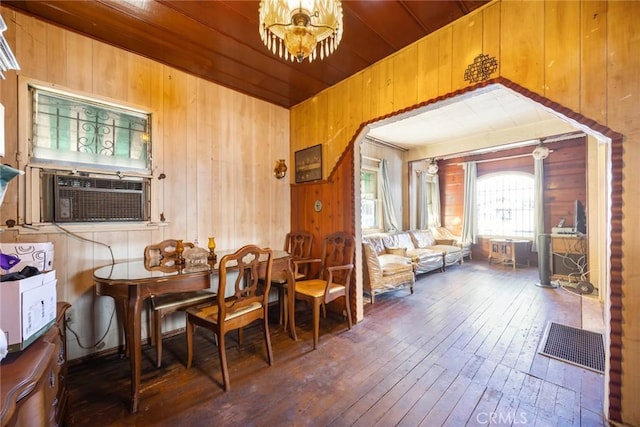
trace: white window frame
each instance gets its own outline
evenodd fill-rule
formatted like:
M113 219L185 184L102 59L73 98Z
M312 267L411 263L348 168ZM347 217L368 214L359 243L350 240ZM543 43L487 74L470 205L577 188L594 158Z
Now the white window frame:
M362 230L366 232L375 232L382 231L384 228L382 210L380 172L379 168L368 166L361 166L361 176L363 172L373 173L376 177L376 193L374 199L366 199L364 193L361 188L361 216ZM373 227L365 227L362 221L362 213L365 209L364 206L365 202L373 202L376 212L376 222ZM362 182L362 176L361 178L361 184Z

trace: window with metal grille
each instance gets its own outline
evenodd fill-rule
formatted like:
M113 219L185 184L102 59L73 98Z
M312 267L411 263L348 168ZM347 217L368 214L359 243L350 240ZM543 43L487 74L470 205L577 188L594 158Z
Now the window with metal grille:
M32 223L65 222L78 222L151 221L151 204L152 172L151 113L103 100L92 99L53 88L27 84L25 88L29 95L29 122L25 124L31 132L28 145L29 159L27 166L27 222Z
M104 170L121 171L134 171L140 173L149 173L151 169L150 162L150 114L125 107L113 105L58 92L49 91L29 86L33 107L31 157L33 161L43 163L53 163L80 167L87 166Z
M514 172L501 172L480 177L477 181L477 218L479 235L490 236L519 237L534 237L534 177L530 174Z

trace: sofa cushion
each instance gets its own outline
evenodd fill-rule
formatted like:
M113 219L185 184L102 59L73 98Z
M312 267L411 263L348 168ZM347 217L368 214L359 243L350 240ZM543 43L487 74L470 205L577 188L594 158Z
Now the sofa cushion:
M409 272L413 272L413 264L409 262L409 263L398 264L394 263L388 264L383 268L383 276L387 277L388 276L392 276L401 273Z
M444 254L439 250L434 250L430 248L421 248L408 251L408 255L410 255L414 263L414 271L417 273L425 273L434 270L444 268Z
M407 257L406 256L407 249L403 247L398 247L394 248L386 248L385 250L386 254L395 255L403 257Z
M381 255L385 253L385 247L383 241L383 236L379 234L373 234L367 235L362 238L363 242L369 243L372 247L376 254Z
M409 233L407 232L400 232L398 233L390 234L383 237L383 243L386 248L404 248L408 251L416 248Z
M414 230L410 232L410 235L416 248L427 248L436 245L436 240L431 231L427 230Z
M441 258L444 253L442 249L430 247L432 248L418 248L407 251L407 256L411 258L418 263L421 260L429 258Z
M377 257L382 268L386 267L389 264L411 264L410 258L403 256L391 254L384 254Z
M410 258L407 258L402 256L390 254L385 254L378 257L379 264L382 269L383 276L387 276L409 271L413 271L413 265Z
M453 243L444 243L440 242L440 244L447 244L462 247L463 254L461 255L471 258L472 254L471 242L467 241L463 242L461 236L456 235L445 227L431 227L430 229L436 239L441 241L445 239L450 239L454 241Z

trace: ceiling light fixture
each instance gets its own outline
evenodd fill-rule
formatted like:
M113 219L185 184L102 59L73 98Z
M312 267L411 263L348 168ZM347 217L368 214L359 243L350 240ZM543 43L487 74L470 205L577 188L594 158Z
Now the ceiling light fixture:
M544 146L542 142L540 142L540 144L535 148L531 154L534 158L535 159L539 160L543 160L547 158L550 152L549 148L545 146Z
M433 175L437 174L439 169L437 164L435 158L431 160L431 162L427 167L427 173L431 175Z
M259 23L261 38L267 48L275 55L301 63L306 57L311 62L319 56L323 59L335 51L341 41L343 30L342 20L343 22L341 0L260 0Z

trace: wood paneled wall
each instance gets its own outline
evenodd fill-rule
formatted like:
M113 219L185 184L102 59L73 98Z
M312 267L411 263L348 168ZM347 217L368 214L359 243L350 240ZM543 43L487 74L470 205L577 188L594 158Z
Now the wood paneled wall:
M137 226L128 224L95 225L81 228L70 226L83 240L68 235L53 227L44 227L40 231L17 227L0 233L1 241L53 241L55 245L54 267L57 271L57 298L71 303L75 321L71 326L78 333L80 343L69 334L69 355L72 360L98 351L92 346L107 330L105 351L122 343L115 321L110 321L114 307L110 298L98 298L93 294L92 269L111 262L110 250L118 261L142 257L144 246L168 238L197 239L204 247L208 236L215 236L218 249L235 249L249 243L281 249L290 226L290 175L280 181L273 177L275 160L289 158L289 114L287 110L211 83L130 53L84 37L5 8L0 9L9 29L4 34L17 57L21 71L5 73L8 79L0 82L0 101L5 107L6 155L1 161L22 168L27 160L26 143L28 137L18 129L18 114L24 114L24 105L19 105L18 94L27 79L88 96L134 106L152 112L152 125L155 192L154 224ZM1 212L3 222L10 218L18 220L25 203L22 182L11 182ZM178 315L165 321L165 331L185 326ZM162 182L155 179L161 172L167 176ZM163 223L158 222L161 212L167 220Z
M586 137L580 137L575 139L552 143L545 145L553 151L544 162L544 191L545 233L551 233L551 228L556 226L561 218L566 218L566 226L573 226L574 204L576 199L584 203L588 210L586 168ZM467 161L478 161L477 168L478 177L492 173L508 171L534 173L533 158L528 155L532 150L531 146L487 154L448 159L439 161L439 168L441 199L442 225L461 234L464 196L464 172L460 163ZM487 239L481 239L474 248L473 255L476 259L486 259L490 253ZM523 155L526 157L517 157L509 159L481 162L484 160ZM532 265L537 265L537 256L533 253L530 258Z
M338 161L326 180L295 185L291 186L291 222L293 230L306 230L314 235L314 244L311 257L321 257L322 237L335 232L342 231L350 234L355 237L355 225L353 213L355 209L353 197L347 198L343 197L344 194L354 194L354 165L353 150L348 150ZM355 286L352 285L350 298L352 313L356 314L358 297ZM322 203L322 208L319 212L314 209L316 199ZM356 283L354 278L351 283Z
M466 67L481 52L497 58L500 67L496 74L551 100L624 135L624 149L615 148L611 159L625 168L619 178L614 176L614 189L627 191L613 194L614 203L620 202L620 208L614 207L613 223L622 227L624 238L619 243L622 254L615 253L612 265L615 269L614 280L620 275L621 290L615 289L614 318L625 321L617 324L611 349L615 352L614 366L610 372L611 390L607 415L630 424L640 424L640 407L634 403L640 392L640 288L632 286L640 277L640 264L630 261L640 256L640 223L634 219L640 209L640 193L632 190L640 179L640 170L635 165L640 157L640 121L635 117L640 109L640 19L640 2L630 1L496 1L442 29L293 108L291 114L291 152L320 143L325 146L325 170L329 171L342 152L350 149L361 124L421 102L445 95L469 85L461 78ZM292 219L294 227L305 228L309 224ZM342 198L351 199L353 194L343 193Z

